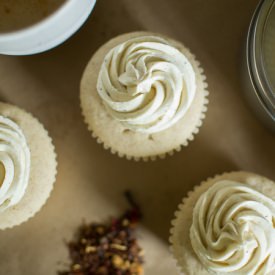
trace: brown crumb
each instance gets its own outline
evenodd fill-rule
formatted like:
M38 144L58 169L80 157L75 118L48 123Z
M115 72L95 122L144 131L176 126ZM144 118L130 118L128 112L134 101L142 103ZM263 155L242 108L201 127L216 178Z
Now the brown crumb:
M76 239L68 243L69 252L72 264L69 271L58 272L59 275L143 275L143 266L142 268L144 252L138 244L135 235L135 231L137 223L141 216L139 208L132 198L129 192L125 195L133 208L129 211L128 211L121 217L117 219L112 219L109 223L105 224L97 223L85 224L80 227L77 234Z
M78 264L74 264L72 267L72 268L74 271L81 270L81 266Z
M118 255L114 255L112 258L112 263L115 268L120 269L121 269L121 268L124 263L123 258Z
M98 249L94 246L87 246L85 249L85 253L89 254L88 253L96 252L97 250Z

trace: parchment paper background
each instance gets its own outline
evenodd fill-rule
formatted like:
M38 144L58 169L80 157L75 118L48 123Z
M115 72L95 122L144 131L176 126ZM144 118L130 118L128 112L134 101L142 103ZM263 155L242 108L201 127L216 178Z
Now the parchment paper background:
M0 232L0 275L43 275L56 274L57 269L62 269L67 259L67 249L64 244L64 239L70 239L83 218L89 221L100 221L122 212L127 206L121 194L126 188L132 190L144 213L144 219L138 234L142 244L146 251L146 275L159 275L176 274L175 264L169 253L168 241L170 222L178 204L187 191L204 179L215 174L233 170L246 170L261 174L275 180L275 138L253 116L242 97L242 91L240 69L243 56L244 43L249 21L258 1L254 0L133 0L99 0L94 11L87 22L78 33L58 48L39 55L22 57L0 56L0 99L20 106L36 115L49 131L56 147L59 162L57 181L53 192L45 207L30 221L13 229ZM163 33L182 42L192 50L201 62L208 78L210 97L209 111L199 134L189 146L172 157L152 163L138 163L121 159L105 150L92 139L82 119L79 104L79 81L85 66L94 51L107 40L119 34L139 30L145 30Z

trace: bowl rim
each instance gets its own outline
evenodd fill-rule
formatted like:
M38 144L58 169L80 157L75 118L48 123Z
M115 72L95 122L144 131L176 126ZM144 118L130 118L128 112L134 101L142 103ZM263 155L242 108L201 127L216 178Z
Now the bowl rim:
M257 7L256 11L255 11L250 24L247 38L246 49L246 58L249 76L255 93L265 110L268 114L273 120L275 123L275 101L274 92L272 89L268 79L266 75L263 61L262 42L268 18L268 16L273 8L275 8L275 0L262 0Z
M96 0L67 0L61 5L55 11L45 18L31 25L21 29L9 32L0 33L0 54L15 55L27 55L42 52L50 49L60 44L70 37L74 33L75 33L86 20L96 4ZM33 40L33 47L28 50L23 47L13 45L29 40ZM43 42L39 41L38 37L43 37L46 33L47 31L49 39ZM49 36L50 31L48 31L56 26L60 30L56 30ZM74 18L67 16L73 12L74 12ZM75 11L78 6L80 10L77 14ZM62 19L66 18L61 25L60 23ZM1 50L1 44L3 47ZM13 47L9 47L10 44Z

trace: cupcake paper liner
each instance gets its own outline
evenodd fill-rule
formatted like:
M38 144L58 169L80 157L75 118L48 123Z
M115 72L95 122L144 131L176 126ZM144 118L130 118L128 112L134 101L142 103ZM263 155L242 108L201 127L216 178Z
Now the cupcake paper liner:
M107 43L113 44L111 48L115 45L120 43L116 42L116 43L112 42L117 39L124 40L125 41L133 37L141 36L146 35L156 35L164 38L182 48L184 47L184 49L195 70L198 80L199 84L198 85L200 90L197 91L197 93L201 93L200 97L203 97L203 102L199 104L201 104L199 117L195 123L192 130L182 142L178 143L171 149L163 151L158 153L145 155L137 155L127 152L123 152L109 142L105 140L92 124L91 119L88 109L92 107L84 107L85 103L84 102L87 98L87 95L83 95L82 95L84 88L83 89L84 84L89 85L83 82L85 82L89 76L86 75L88 70L91 70L94 74L90 73L90 76L93 77L95 72L93 67L98 66L97 61L93 61L93 57L87 66L85 70L84 75L81 82L81 92L80 96L81 100L82 113L85 122L88 126L88 130L92 132L92 137L96 139L97 143L102 144L104 149L109 151L114 154L122 158L125 158L129 160L140 161L154 161L158 159L164 159L167 155L171 156L180 151L183 147L188 146L189 142L194 139L194 135L198 133L201 126L206 115L205 114L207 110L207 106L209 102L208 97L209 93L207 89L208 85L206 81L206 77L202 68L199 61L197 61L195 55L190 52L190 50L178 42L165 37L166 36L144 32L137 32L139 33L126 34L119 37L115 38ZM163 132L167 132L167 134L170 129L172 138L174 133L173 127L178 124L181 123L184 117L173 126L161 132L156 133L151 135L152 136L162 135ZM96 94L96 85L92 85L95 87L85 87ZM106 112L102 103L102 112ZM139 133L133 133L133 135L142 135ZM103 54L97 52L94 56L98 55ZM96 82L96 78L91 83ZM113 135L112 131L110 131L110 135ZM100 51L104 45L98 50ZM194 104L195 98L192 104ZM101 61L104 57L103 55ZM96 76L97 78L98 70ZM128 36L128 39L125 38ZM111 118L113 120L115 119Z
M193 213L193 209L200 196L206 191L216 182L220 180L227 179L238 181L245 183L275 200L275 183L272 181L262 176L248 172L242 171L237 171L235 172L227 172L210 177L195 186L192 191L189 191L180 204L174 214L174 218L171 223L170 236L169 240L170 246L170 250L174 258L179 274L183 274L187 275L194 274L194 275L198 274L203 275L212 274L204 268L197 257L192 247L189 235L189 231L192 223Z
M57 155L51 138L41 122L30 113L16 106L0 102L0 114L10 118L16 122L16 117L21 120L20 127L23 120L27 120L31 121L31 126L35 128L36 130L39 129L39 133L31 131L34 129L27 129L22 127L23 132L25 135L31 151L31 167L29 183L25 193L23 197L19 203L1 213L0 214L1 218L0 227L1 230L12 228L26 222L37 214L46 203L51 194L56 180L57 170ZM45 158L44 159L46 153L48 156L48 161L45 162L49 165L44 166ZM39 148L31 143L41 143ZM39 167L33 167L33 165L40 163ZM44 154L39 154L40 147ZM39 193L41 194L37 197L34 196ZM46 147L47 151L43 151ZM41 137L42 143L40 140Z

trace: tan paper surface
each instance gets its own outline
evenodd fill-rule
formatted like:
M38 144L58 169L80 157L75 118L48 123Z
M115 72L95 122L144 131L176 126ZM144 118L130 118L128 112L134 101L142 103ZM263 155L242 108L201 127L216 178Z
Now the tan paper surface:
M246 170L261 174L275 180L275 138L253 116L242 97L242 91L240 71L245 36L251 15L257 4L257 0L233 0L229 1L211 0L141 0L137 1L127 0L100 0L97 4L93 13L83 28L63 45L46 53L33 56L19 57L0 56L0 99L20 106L36 115L49 131L56 146L59 161L57 181L52 195L41 212L28 222L11 230L0 232L0 275L50 275L63 268L67 258L67 249L63 242L70 239L83 218L89 221L102 221L110 216L122 213L127 206L122 195L124 189L131 189L142 208L144 217L139 234L141 242L146 251L146 275L159 275L176 274L176 268L168 249L168 241L170 222L176 207L188 190L206 178L215 174L233 170ZM138 163L121 159L105 150L92 139L82 119L79 104L79 83L84 67L95 50L103 43L117 34L139 30L145 30L164 33L188 46L201 62L208 78L210 97L209 111L199 134L189 146L174 156L151 163Z

